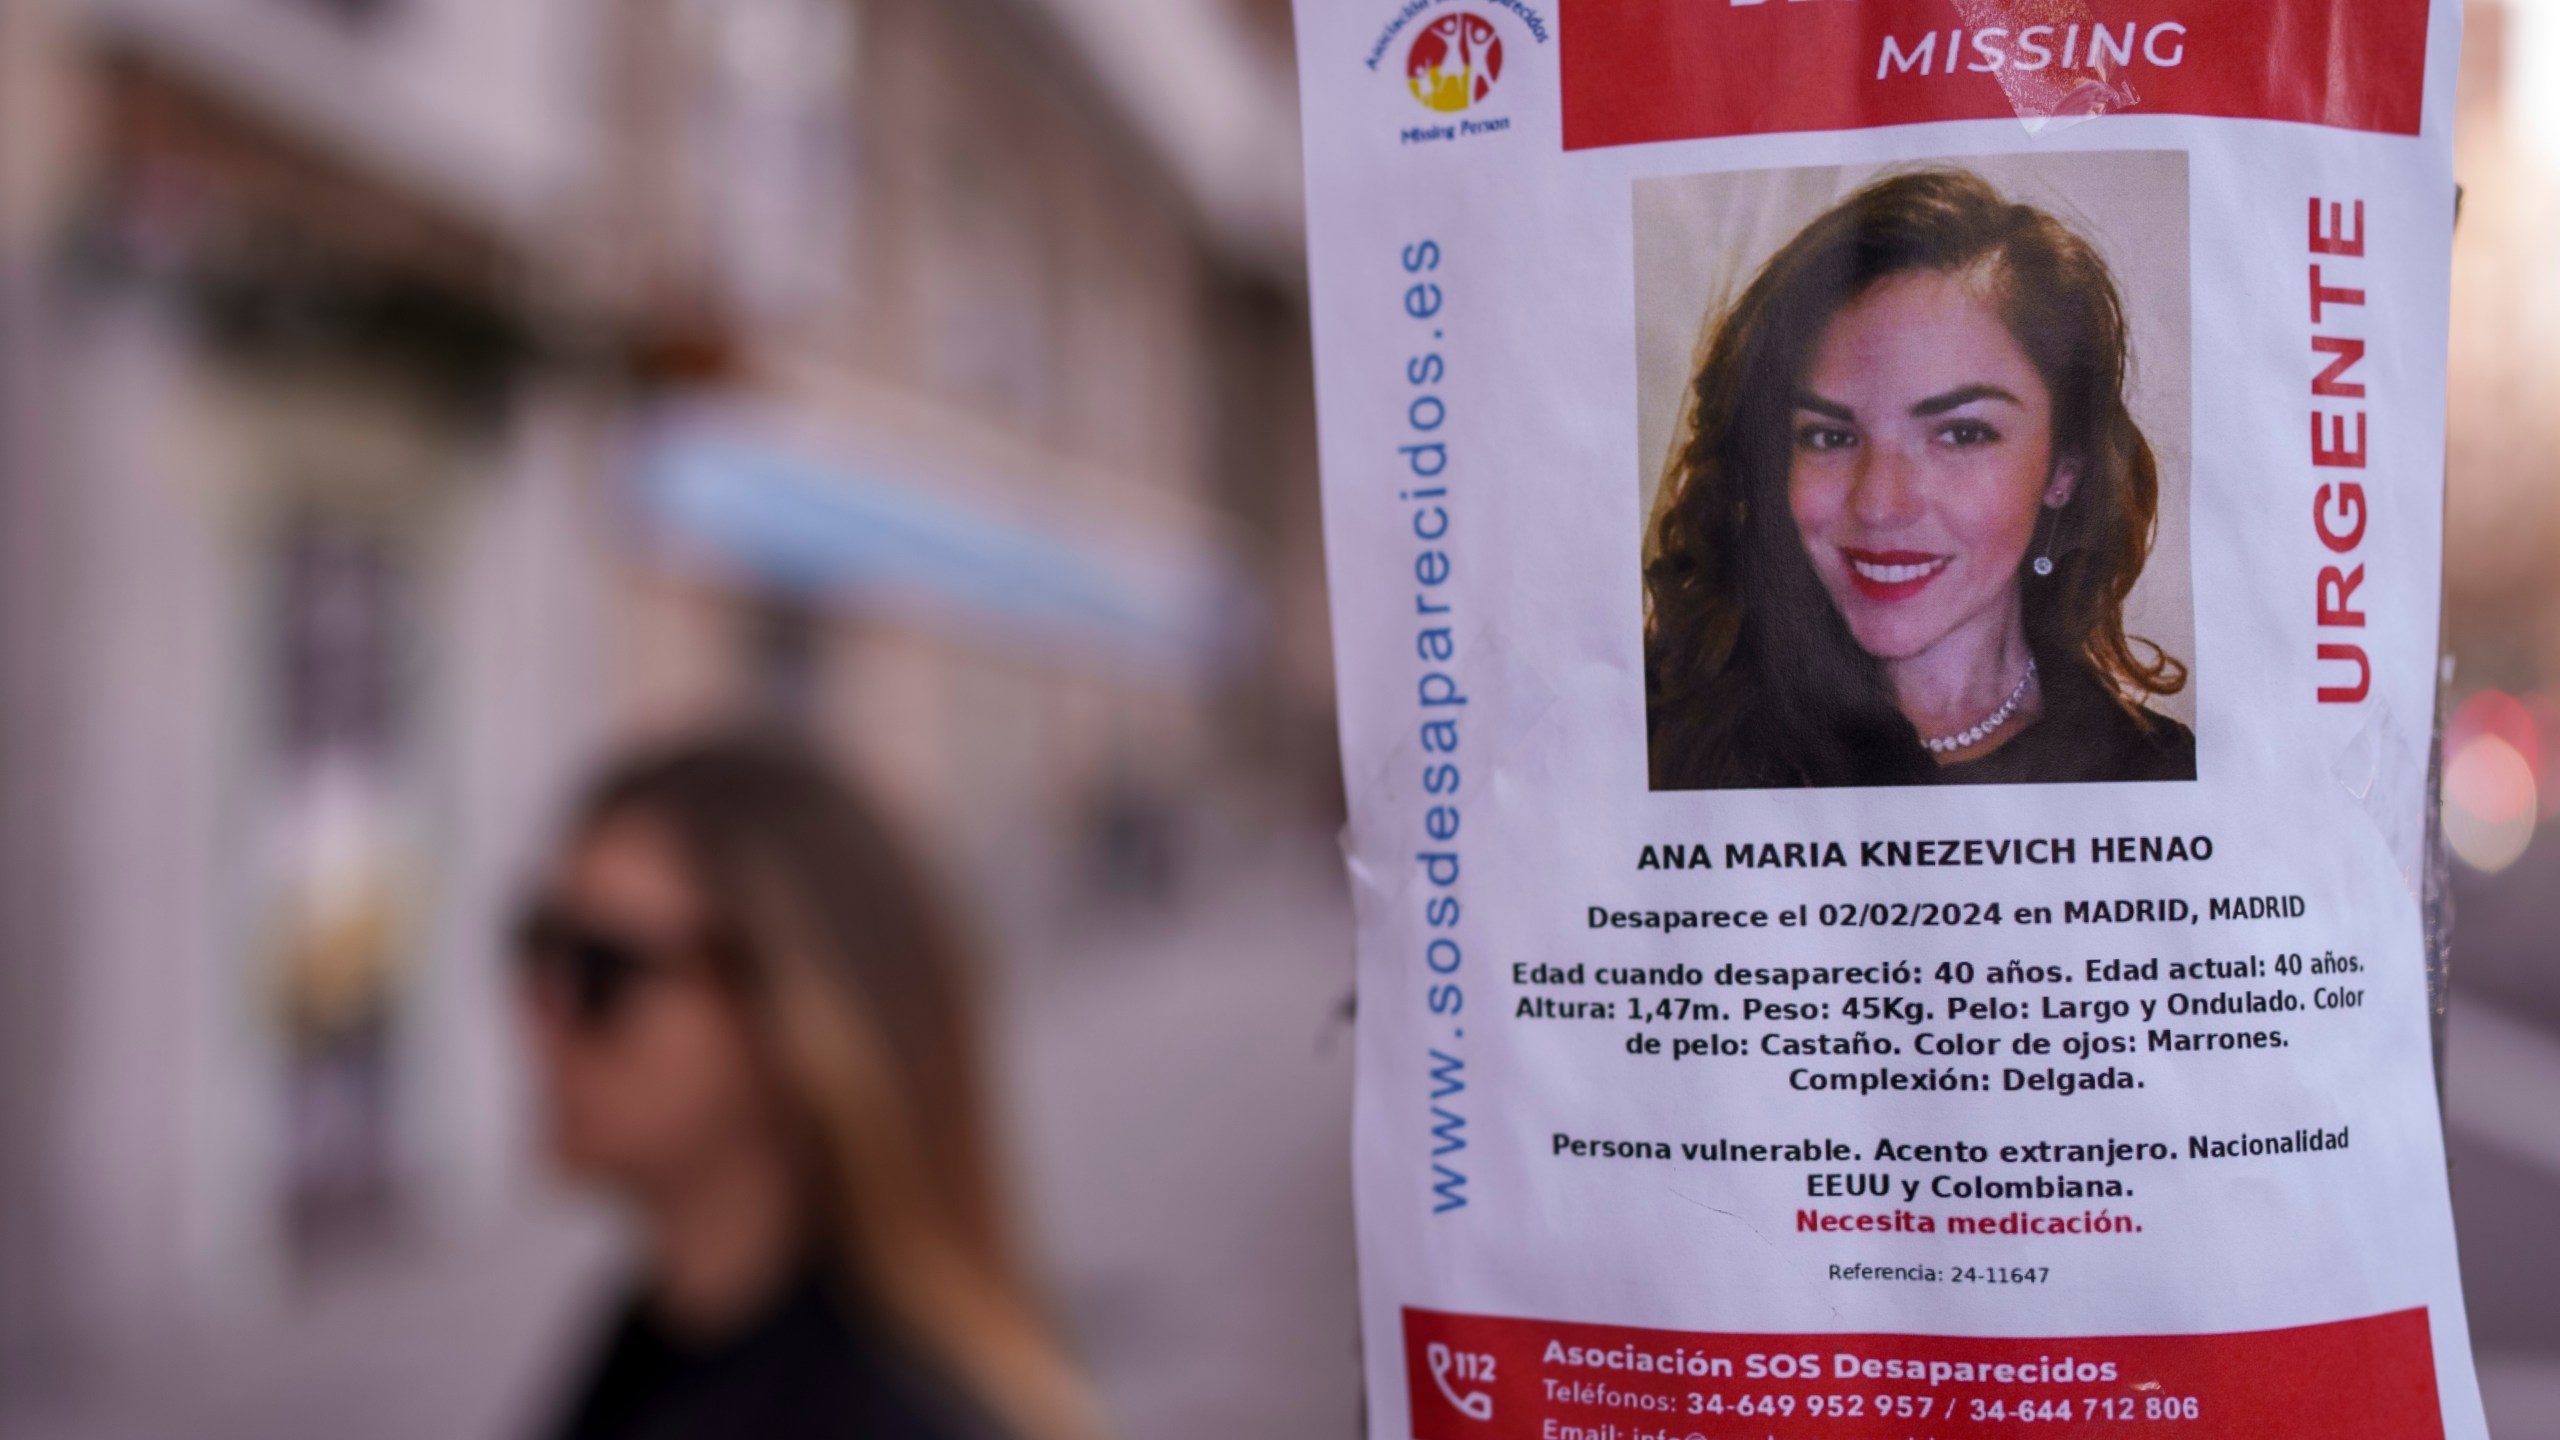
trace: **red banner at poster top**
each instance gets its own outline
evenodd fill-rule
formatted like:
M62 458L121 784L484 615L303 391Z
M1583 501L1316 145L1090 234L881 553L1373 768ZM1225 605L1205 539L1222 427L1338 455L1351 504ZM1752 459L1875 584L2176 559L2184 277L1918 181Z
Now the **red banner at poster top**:
M1784 0L1560 0L1563 136L1568 149L1751 134L1833 130L1964 119L2151 113L2286 121L2400 135L2418 134L2423 108L2428 15L2424 0Z
M1897 1335L1764 1335L1704 1334L1408 1310L1403 1311L1410 1431L1415 1440L1872 1440L1882 1436L1961 1440L2019 1436L2174 1436L2181 1440L2439 1440L2443 1433L2428 1319L2422 1309L2291 1329L2233 1334L2093 1338L1983 1339Z

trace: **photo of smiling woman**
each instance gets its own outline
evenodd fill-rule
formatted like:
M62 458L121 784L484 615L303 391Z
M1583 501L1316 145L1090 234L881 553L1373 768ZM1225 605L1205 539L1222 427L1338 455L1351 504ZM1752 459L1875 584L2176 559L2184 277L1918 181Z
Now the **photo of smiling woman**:
M2127 403L2128 321L2115 279L2096 248L2045 210L2012 201L1979 175L1948 168L1876 180L1821 215L1775 252L1708 334L1647 538L1645 580L1650 772L1654 789L2193 780L2194 734L2153 704L2186 686L2185 663L2126 630L2125 605L2150 556L2160 503L2159 462Z

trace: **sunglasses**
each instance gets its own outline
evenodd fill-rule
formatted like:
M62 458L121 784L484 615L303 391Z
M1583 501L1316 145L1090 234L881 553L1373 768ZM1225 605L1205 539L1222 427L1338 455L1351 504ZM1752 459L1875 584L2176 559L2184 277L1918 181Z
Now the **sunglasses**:
M565 999L569 1013L586 1029L607 1029L625 1013L634 994L647 983L688 973L694 968L677 959L674 947L656 945L584 918L562 907L546 904L532 908L516 926L514 955L519 972L534 984Z

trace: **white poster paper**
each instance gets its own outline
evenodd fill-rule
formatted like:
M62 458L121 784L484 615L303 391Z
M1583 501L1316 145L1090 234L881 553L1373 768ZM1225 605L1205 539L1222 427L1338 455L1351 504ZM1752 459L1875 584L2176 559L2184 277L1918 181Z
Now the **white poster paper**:
M2458 1280L2431 1055L2421 891L2436 676L2456 5L2404 0L1298 0L1325 505L1361 958L1357 1186L1371 1434L1440 1440L2089 1435L2483 1437Z

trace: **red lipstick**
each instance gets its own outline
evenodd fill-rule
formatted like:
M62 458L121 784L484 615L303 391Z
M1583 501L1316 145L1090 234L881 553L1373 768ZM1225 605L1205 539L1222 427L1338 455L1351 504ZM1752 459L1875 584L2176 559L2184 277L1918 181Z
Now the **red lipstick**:
M1850 582L1860 595L1872 601L1890 603L1910 598L1926 588L1945 568L1950 558L1939 554L1907 550L1872 550L1843 547L1840 552L1847 565Z

